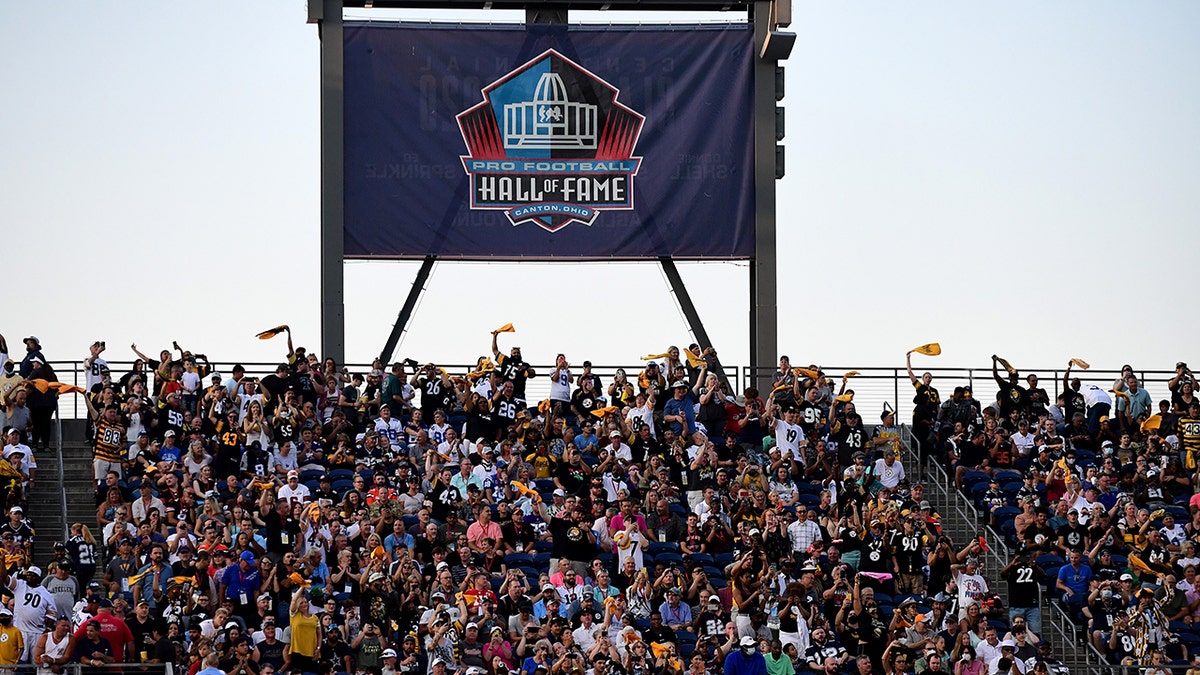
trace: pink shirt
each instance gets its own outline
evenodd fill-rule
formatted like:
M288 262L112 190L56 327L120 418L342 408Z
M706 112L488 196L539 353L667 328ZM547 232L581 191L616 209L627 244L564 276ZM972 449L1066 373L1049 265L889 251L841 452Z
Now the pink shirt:
M483 539L490 538L497 542L502 541L503 537L501 529L498 523L491 521L485 526L477 521L468 527L467 533L468 543L475 548L481 548Z

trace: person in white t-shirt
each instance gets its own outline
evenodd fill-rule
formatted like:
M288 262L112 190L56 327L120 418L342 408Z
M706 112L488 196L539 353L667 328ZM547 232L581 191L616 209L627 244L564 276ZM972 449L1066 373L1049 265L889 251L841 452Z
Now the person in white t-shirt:
M896 461L896 457L894 452L885 452L883 457L875 461L874 472L876 477L885 488L894 489L899 482L905 478L905 472L902 464Z

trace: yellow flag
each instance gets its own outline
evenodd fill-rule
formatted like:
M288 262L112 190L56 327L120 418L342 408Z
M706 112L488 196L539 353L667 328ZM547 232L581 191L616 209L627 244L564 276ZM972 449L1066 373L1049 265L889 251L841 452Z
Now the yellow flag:
M685 349L681 352L684 354L689 365L694 368L698 368L706 364L705 363L704 359L695 355L690 349Z
M602 418L609 414L614 414L618 412L618 408L614 406L609 406L592 411L591 410L591 414L599 418Z
M847 378L859 375L862 374L858 371L854 370L846 372L842 377Z
M512 481L511 485L517 492L534 500L535 502L540 500L540 495L537 491L530 488L518 481Z
M1151 430L1156 430L1160 428L1162 423L1162 416L1159 414L1155 414L1144 421L1141 425L1141 430L1144 432Z
M494 331L494 333L515 332L515 328L514 328L512 323L507 323L502 326Z
M1090 368L1090 364L1083 360L1078 358L1071 358L1070 362L1080 368L1086 370Z
M86 390L80 387L60 382L49 383L49 388L57 390L60 394L67 393L86 393Z
M840 395L835 398L835 401L844 403L852 401L854 394L851 392Z
M537 408L539 412L544 414L549 412L551 409L551 403L549 399L545 399L538 403Z
M664 359L669 357L669 353L663 353L659 354L653 354L642 357L641 360L646 361L650 361L660 359Z
M1006 359L997 357L997 362L1010 374L1016 371L1014 369L1012 366Z
M940 344L935 342L919 346L912 349L911 351L925 355L932 356L937 356L941 354L941 349Z
M772 390L772 393L777 392L782 390L791 389L792 385L783 384L776 387Z
M51 387L51 383L45 379L37 378L30 380L26 380L25 383L33 385L40 393L47 393Z
M257 334L257 337L262 340L268 340L290 329L287 325L280 325Z
M793 373L797 375L802 375L814 379L818 378L818 371L812 369L800 367L792 368Z

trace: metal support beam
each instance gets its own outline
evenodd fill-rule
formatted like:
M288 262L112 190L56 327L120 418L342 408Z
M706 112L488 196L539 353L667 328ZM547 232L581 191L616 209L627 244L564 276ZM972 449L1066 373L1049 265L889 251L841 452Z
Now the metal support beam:
M423 261L414 280L404 304L399 313L395 324L379 356L381 362L385 364L391 361L401 336L405 332L407 324L424 289L436 259L435 256L426 256Z
M704 327L695 306L673 261L670 257L659 257L660 263L683 312L697 343L703 348L712 347L713 344ZM709 370L715 374L726 386L730 384L718 357L714 356L711 360ZM731 387L730 392L736 396L737 392Z
M751 380L761 388L770 384L770 375L778 354L776 223L775 134L775 62L758 58L771 27L771 1L756 0L751 10L755 32L754 95L755 255L750 267L750 366L757 369Z
M568 9L564 6L526 6L526 24L568 24Z
M344 271L344 144L343 9L341 0L309 0L309 21L317 23L320 40L321 178L320 276L321 280L321 357L334 359L339 363L345 363Z

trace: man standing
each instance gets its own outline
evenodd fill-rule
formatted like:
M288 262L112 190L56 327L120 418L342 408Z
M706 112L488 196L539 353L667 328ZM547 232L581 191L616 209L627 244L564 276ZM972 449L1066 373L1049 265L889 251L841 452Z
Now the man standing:
M114 404L107 404L102 412L97 410L89 397L85 395L83 398L95 426L95 437L93 443L93 473L95 482L100 483L110 471L117 473L120 478L124 476L122 461L125 457L127 447L125 426L120 418L118 405Z
M29 566L22 577L10 577L6 567L0 564L0 577L14 594L14 625L23 633L25 646L21 658L25 663L31 660L34 648L39 637L53 626L57 610L54 597L41 583L42 570L35 566Z

